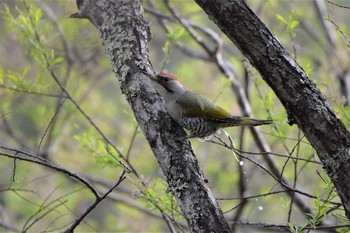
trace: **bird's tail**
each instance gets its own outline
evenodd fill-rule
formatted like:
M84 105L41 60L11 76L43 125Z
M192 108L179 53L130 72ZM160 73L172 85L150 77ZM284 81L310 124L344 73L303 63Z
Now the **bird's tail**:
M250 127L262 125L271 124L272 122L272 120L266 120L254 119L247 117L234 116L232 117L227 119L227 121L225 125L225 127L240 126L246 126Z

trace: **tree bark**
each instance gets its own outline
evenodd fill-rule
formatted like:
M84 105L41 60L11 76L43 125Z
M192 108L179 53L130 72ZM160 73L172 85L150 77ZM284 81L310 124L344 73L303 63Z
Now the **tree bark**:
M178 202L192 232L231 232L230 228L206 182L205 178L188 141L181 141L177 139L185 135L182 128L168 116L161 98L149 79L142 74L141 70L151 70L151 65L148 55L149 26L143 19L143 8L140 0L77 0L79 12L72 15L72 17L89 19L99 31L114 72L119 80L121 89L133 111L138 122L156 157L171 190Z
M243 0L194 0L208 15L249 60L254 67L260 72L263 78L273 90L289 114L291 121L296 123L317 152L325 170L333 182L342 201L346 215L350 220L350 134L344 125L336 116L326 99L317 87L308 77L304 71L288 53L278 40L246 4Z

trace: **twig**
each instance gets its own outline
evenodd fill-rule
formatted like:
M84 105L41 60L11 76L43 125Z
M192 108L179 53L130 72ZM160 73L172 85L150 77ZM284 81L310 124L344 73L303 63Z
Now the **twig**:
M284 158L290 158L294 160L298 160L303 161L310 163L313 163L318 165L322 165L320 162L313 160L302 158L295 157L290 155L286 155L270 152L253 152L245 151L235 148L235 152L236 151L243 154L252 155L256 156L259 155L271 155ZM221 143L219 143L217 142L212 140L208 141L208 142L222 146L228 149L230 149L230 146L229 146L220 139L222 138L217 138L219 139Z
M336 30L340 32L343 37L347 42L347 46L350 47L350 40L345 33L341 30L340 26L338 26L336 22L329 16L331 15L328 15L327 19L334 25Z
M270 228L268 229L275 228L278 230L282 229L285 230L290 231L290 227L289 225L275 224L268 223L250 222L244 222L239 221L235 222L229 222L233 224L234 224L250 226L257 226L263 229ZM342 228L346 228L350 227L350 224L346 224L342 225L338 225L322 226L318 226L306 227L303 229L308 230L308 229L315 230L332 230ZM301 226L297 226L297 228L301 229Z
M215 199L223 201L226 200L245 200L254 199L260 197L265 197L271 195L282 193L288 192L285 190L281 190L279 191L273 191L266 193L261 194L253 195L242 197L225 198L217 198Z
M139 130L139 125L137 125L134 130L134 132L131 139L128 150L127 149L126 157L126 161L128 161L129 163L130 153L135 140L137 134Z
M108 154L112 156L124 169L125 172L127 173L131 173L131 170L121 161L110 151L108 147L105 147L106 151L107 149Z
M59 94L48 93L44 93L40 92L32 91L21 89L16 88L4 85L5 84L0 84L0 88L6 89L11 91L18 92L26 94L42 96L48 97L61 98L66 98L66 96L63 96Z
M99 196L98 192L95 188L91 186L91 184L83 178L74 173L67 170L56 165L51 162L46 160L41 157L39 157L35 156L23 151L21 151L17 149L8 148L3 146L0 146L0 150L1 149L9 151L16 153L13 155L8 153L0 152L0 156L5 156L11 158L34 163L39 164L63 173L75 179L86 186L86 187L90 189L93 194L97 197Z
M55 205L51 208L47 209L48 208L44 208L48 210L42 214L35 219L34 218L33 222L26 227L25 227L26 225L23 227L22 232L26 232L36 223L41 219L53 211L60 206L69 201L67 201L67 200L61 203L59 203Z
M338 4L332 2L328 0L328 4L329 3L336 6L343 8L350 9L350 7Z
M16 164L17 159L14 159L13 162L13 169L12 178L12 182L17 182L15 180L16 172L17 162Z
M49 123L44 132L44 133L41 138L37 148L37 155L41 154L40 153L40 148L45 137L50 127L56 118L61 108L65 102L66 99L63 99L63 100L59 105L55 113L51 119Z
M305 196L313 199L317 199L318 197L305 192L299 190L291 187L286 183L282 182L284 181L278 178L269 170L262 165L255 161L256 160L250 159L250 158L238 153L240 156L246 159L256 165L262 169L266 172L281 185L289 191L295 192ZM323 199L322 200L322 201L330 203L337 205L341 203L335 202L330 202ZM309 213L311 213L310 211ZM237 151L236 152L237 154Z
M111 187L103 196L97 196L95 200L81 216L77 219L75 221L69 228L64 231L64 233L69 233L74 232L74 230L87 215L102 201L112 192L114 188L116 188L125 178L126 180L125 172L126 174L126 170L123 170L121 175L120 175L119 179L116 184Z
M189 33L192 38L204 49L209 56L209 57L213 57L211 56L216 53L216 51L212 51L205 43L202 38L198 35L196 33L190 25L186 21L182 19L177 11L170 5L170 1L169 0L165 0L165 3L168 8L173 15L179 23L181 23L184 27ZM219 48L219 46L217 46L216 50L220 49Z

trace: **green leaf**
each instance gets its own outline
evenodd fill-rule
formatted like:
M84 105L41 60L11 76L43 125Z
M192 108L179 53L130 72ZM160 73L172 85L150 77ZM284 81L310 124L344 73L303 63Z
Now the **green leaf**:
M56 57L53 61L53 65L56 65L64 61L65 60L61 57Z
M172 33L173 35L173 31L171 27L167 25L164 25L168 34L169 38Z
M170 42L168 41L166 41L162 49L164 51L165 55L169 55L170 53Z
M299 21L295 20L293 20L289 25L289 30L291 31L299 25Z
M279 14L275 14L276 18L285 24L288 25L288 23L284 18L283 16Z
M26 74L27 75L31 68L30 66L26 66L22 72L22 78L25 78Z
M5 76L5 71L3 67L0 67L0 84L4 84Z
M183 36L185 32L185 28L182 27L178 25L175 27L174 33L175 37L175 39L178 39L182 37Z
M36 24L40 21L42 17L42 13L41 9L38 8L35 13L35 22Z

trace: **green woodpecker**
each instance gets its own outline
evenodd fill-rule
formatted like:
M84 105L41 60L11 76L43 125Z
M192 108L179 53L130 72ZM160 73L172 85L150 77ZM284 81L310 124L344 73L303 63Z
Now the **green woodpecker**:
M155 76L146 72L142 72L147 76L154 81L159 84L158 89L165 102L166 108L170 116L189 132L188 138L205 138L216 133L221 128L237 126L258 126L272 123L272 120L260 120L248 118L249 117L234 116L225 110L205 98L194 93L186 90L175 76L165 73L161 73Z

